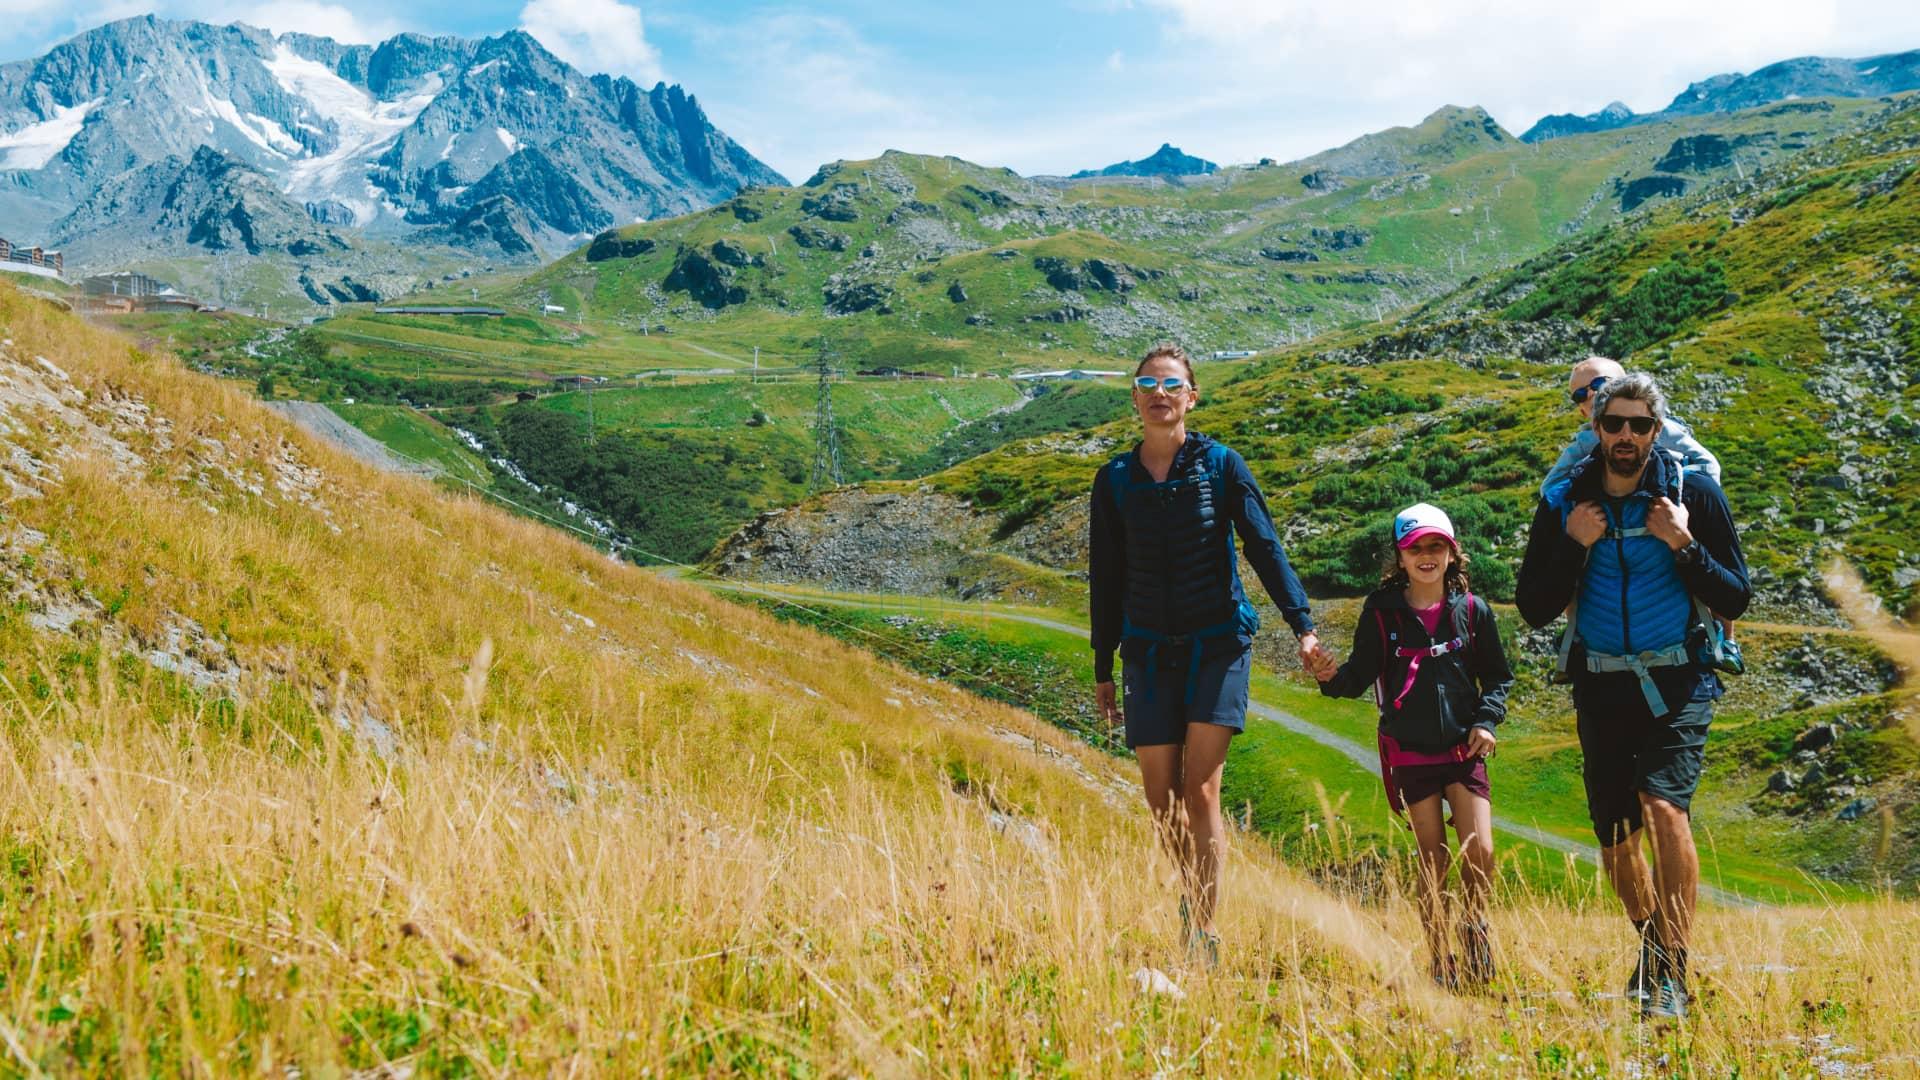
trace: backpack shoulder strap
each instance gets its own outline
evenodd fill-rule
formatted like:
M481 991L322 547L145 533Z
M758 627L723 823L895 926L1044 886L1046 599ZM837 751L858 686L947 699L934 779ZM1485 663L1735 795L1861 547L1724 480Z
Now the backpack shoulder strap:
M1384 710L1388 700L1386 685L1387 660L1391 653L1384 613L1380 607L1374 606L1373 611L1380 640L1380 657L1376 682L1376 704Z
M1469 590L1455 609L1455 622L1456 636L1466 644L1467 652L1467 659L1470 663L1473 658L1475 642L1475 623L1477 622L1476 597Z
M1109 464L1111 487L1117 508L1124 512L1127 493L1132 486L1130 475L1130 464L1135 452L1129 451L1112 460Z
M1216 490L1224 484L1227 465L1227 456L1228 448L1222 443L1214 442L1209 444L1205 453L1205 469L1212 484Z

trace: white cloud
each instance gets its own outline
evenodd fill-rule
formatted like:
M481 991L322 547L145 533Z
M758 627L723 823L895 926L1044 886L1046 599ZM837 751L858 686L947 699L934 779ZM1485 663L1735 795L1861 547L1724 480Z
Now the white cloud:
M1114 72L1119 72L1124 70L1127 65L1123 51L1115 49L1107 58L1106 63L1107 69Z
M783 11L757 13L749 20L728 24L688 19L683 24L703 55L725 57L732 79L712 70L698 91L715 124L758 157L797 183L827 160L868 158L890 148L947 153L938 143L915 140L915 133L939 129L954 119L924 105L922 94L958 100L958 94L940 95L938 73L904 68L897 57L867 41L848 21L832 16Z
M645 87L666 78L657 50L646 41L640 8L614 0L529 0L520 13L520 26L560 58L589 74L603 73L628 76Z
M1222 135L1229 160L1310 153L1325 143L1302 141L1295 117L1344 122L1348 138L1386 125L1411 123L1442 104L1481 105L1517 134L1547 112L1592 112L1618 98L1640 112L1663 109L1690 81L1808 54L1848 56L1909 48L1920 35L1920 6L1868 0L1623 0L1573 7L1522 0L1474 0L1443 6L1420 0L1379 0L1366 4L1330 4L1272 0L1141 0L1164 16L1169 74L1204 61L1213 119L1191 110L1195 122ZM1245 120L1260 111L1271 118L1263 131Z
M408 29L404 23L382 15L357 12L343 5L315 0L269 0L263 3L231 5L218 17L197 16L211 21L226 22L237 21L267 29L277 34L294 32L326 37L348 44L368 44L382 41Z

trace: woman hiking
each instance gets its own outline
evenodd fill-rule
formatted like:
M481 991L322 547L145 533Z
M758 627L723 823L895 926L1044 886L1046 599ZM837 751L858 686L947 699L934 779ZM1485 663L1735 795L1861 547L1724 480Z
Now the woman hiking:
M1486 760L1496 749L1495 726L1504 718L1506 693L1513 682L1491 608L1471 593L1466 573L1467 557L1459 548L1450 518L1438 508L1422 502L1395 516L1382 583L1363 603L1349 660L1330 674L1319 675L1324 696L1357 697L1374 687L1379 705L1378 741L1385 789L1392 810L1409 815L1419 851L1418 895L1434 981L1446 987L1491 981L1494 967L1485 909L1493 866L1490 797ZM1450 810L1462 857L1461 957L1457 963L1448 942L1446 884L1450 860L1442 802Z
M1219 961L1215 921L1226 832L1220 804L1221 776L1230 738L1245 728L1252 641L1260 620L1240 581L1233 537L1237 533L1251 566L1298 639L1302 664L1330 676L1334 663L1315 637L1307 597L1289 564L1258 486L1241 456L1185 425L1199 398L1192 363L1181 348L1166 343L1151 349L1136 368L1131 400L1144 428L1140 443L1099 470L1091 487L1089 571L1091 628L1098 710L1110 729L1124 721L1126 744L1136 755L1161 842L1179 869L1183 943L1189 956L1211 966ZM1122 658L1124 694L1117 697L1113 669L1116 649Z

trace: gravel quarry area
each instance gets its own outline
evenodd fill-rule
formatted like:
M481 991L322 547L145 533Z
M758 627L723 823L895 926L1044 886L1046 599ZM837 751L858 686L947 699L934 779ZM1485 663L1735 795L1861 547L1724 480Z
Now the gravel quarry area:
M385 471L406 475L433 476L438 474L438 470L429 465L404 459L370 436L340 417L324 404L304 401L276 401L269 404L303 428L338 445L362 460Z

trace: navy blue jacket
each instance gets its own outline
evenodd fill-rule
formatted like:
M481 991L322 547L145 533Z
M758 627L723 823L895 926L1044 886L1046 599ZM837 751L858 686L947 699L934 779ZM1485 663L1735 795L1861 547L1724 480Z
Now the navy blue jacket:
M1457 593L1447 595L1445 613L1436 635L1429 635L1417 615L1408 607L1402 587L1381 587L1368 596L1359 615L1351 654L1332 679L1320 685L1321 694L1331 697L1360 697L1384 678L1386 698L1380 711L1380 729L1410 751L1442 754L1465 740L1473 726L1493 731L1506 715L1506 698L1514 678L1506 659L1493 610L1480 599ZM1464 636L1472 647L1437 657L1423 657L1413 685L1398 708L1392 703L1400 697L1412 661L1382 647L1382 622L1392 647L1423 648Z
M1228 515L1250 565L1296 635L1303 635L1313 629L1308 597L1290 565L1263 496L1244 460L1236 452L1226 449L1221 510ZM1107 467L1097 473L1092 487L1089 528L1089 571L1091 634L1096 682L1113 680L1113 656L1122 639L1127 568L1126 529ZM1174 460L1169 476L1179 476L1213 441L1205 436L1191 433ZM1250 639L1229 637L1204 640L1203 647L1210 652L1231 647L1245 650ZM1151 485L1152 477L1139 462L1137 446L1129 456L1130 474L1136 484ZM1232 588L1236 602L1246 599L1235 574Z

